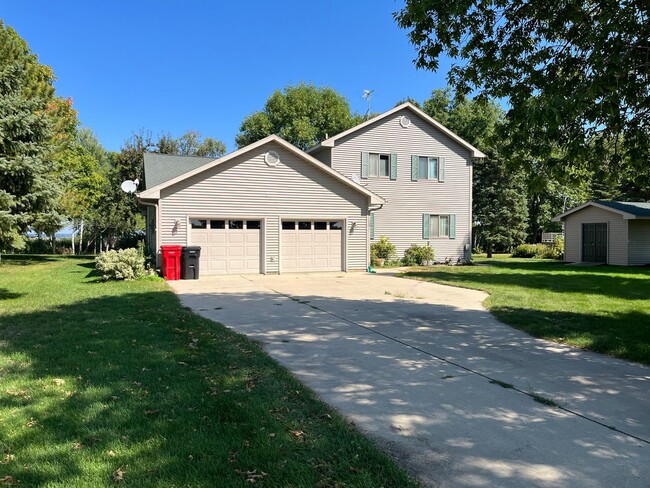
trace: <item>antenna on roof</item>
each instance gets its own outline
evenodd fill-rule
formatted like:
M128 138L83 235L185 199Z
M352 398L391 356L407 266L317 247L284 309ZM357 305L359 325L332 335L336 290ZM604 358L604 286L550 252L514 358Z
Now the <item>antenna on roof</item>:
M368 118L370 116L371 110L371 103L372 93L375 91L366 89L363 91L362 98L367 101L367 111L364 117L364 120Z

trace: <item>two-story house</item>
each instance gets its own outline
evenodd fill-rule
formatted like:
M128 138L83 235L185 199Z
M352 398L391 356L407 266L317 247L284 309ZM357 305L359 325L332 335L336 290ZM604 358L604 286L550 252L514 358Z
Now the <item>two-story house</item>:
M388 236L401 253L412 243L428 243L434 247L436 259L464 260L470 257L471 219L471 158L484 155L412 105L407 103L322 142L307 153L276 136L270 136L217 159L151 154L145 154L145 190L138 194L138 200L147 210L147 240L152 251L159 252L161 245L201 245L200 275L223 274L366 270L370 260L370 243L382 235Z
M469 260L471 256L472 204L472 159L486 156L481 152L410 103L405 103L329 139L306 151L321 161L382 197L387 202L371 212L369 218L369 238L371 243L384 234L396 247L399 258L412 243L433 246L436 261L456 262Z

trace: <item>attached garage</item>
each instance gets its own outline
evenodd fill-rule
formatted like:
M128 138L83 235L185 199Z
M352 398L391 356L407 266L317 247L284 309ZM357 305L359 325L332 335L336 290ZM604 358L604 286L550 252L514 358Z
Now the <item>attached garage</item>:
M139 194L140 203L149 207L148 213L155 216L155 229L147 229L155 241L151 247L159 250L162 244L201 245L200 274L204 275L366 270L369 262L369 213L386 202L374 193L276 136L271 136L218 159L198 158L152 154L145 154L145 179L156 183ZM183 168L187 158L189 170L174 175L174 169Z
M564 226L565 242L565 262L602 263L625 266L650 264L650 203L636 202L592 201L579 206L553 218L554 221L562 222Z

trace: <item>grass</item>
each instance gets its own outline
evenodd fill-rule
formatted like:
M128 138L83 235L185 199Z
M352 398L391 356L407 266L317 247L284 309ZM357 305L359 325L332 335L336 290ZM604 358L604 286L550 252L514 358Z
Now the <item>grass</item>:
M153 486L157 487L272 486L344 487L417 486L394 462L262 351L259 344L184 309L162 280L153 279L130 282L98 282L89 259L6 256L0 265L0 484L55 487Z
M606 266L570 266L553 260L517 259L500 256L495 259L477 258L477 266L439 266L409 271L402 276L450 285L482 290L490 294L484 303L499 320L537 337L650 365L650 268Z

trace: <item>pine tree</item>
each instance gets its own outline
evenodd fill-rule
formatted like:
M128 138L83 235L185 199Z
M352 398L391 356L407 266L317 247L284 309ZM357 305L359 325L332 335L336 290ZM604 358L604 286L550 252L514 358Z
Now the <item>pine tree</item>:
M51 169L48 159L51 149L51 131L50 122L46 114L48 99L53 92L47 70L36 62L34 56L30 54L25 42L11 29L0 22L0 251L23 247L25 232L37 222L43 222L53 210L57 192L56 184L49 176Z

